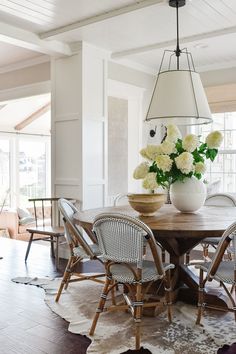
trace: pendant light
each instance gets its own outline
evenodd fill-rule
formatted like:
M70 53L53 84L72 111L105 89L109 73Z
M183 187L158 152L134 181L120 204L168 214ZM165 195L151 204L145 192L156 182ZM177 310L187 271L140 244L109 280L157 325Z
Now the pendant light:
M185 0L169 0L169 6L176 8L177 42L175 51L165 50L161 62L154 89L146 117L146 121L157 120L155 121L165 125L171 123L185 126L207 124L212 122L211 114L205 92L199 75L195 70L194 64L191 53L185 48L180 50L179 41L179 8L185 5Z

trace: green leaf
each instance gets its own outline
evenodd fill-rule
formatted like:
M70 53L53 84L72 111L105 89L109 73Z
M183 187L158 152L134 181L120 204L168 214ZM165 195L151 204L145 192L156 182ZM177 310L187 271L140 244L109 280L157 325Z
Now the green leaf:
M207 148L207 144L206 143L202 143L198 149L198 152L201 153L205 153L205 151Z
M192 153L194 160L195 163L200 162L204 162L204 158L202 157L197 149L195 149Z
M176 146L176 151L177 149L178 155L177 156L183 152L184 152L184 150L182 146L182 140L180 139L178 139L175 146Z
M202 177L203 176L199 173L194 173L194 175L199 181Z
M212 163L217 155L218 151L217 149L210 149L208 148L206 152L206 158L210 159L212 161Z

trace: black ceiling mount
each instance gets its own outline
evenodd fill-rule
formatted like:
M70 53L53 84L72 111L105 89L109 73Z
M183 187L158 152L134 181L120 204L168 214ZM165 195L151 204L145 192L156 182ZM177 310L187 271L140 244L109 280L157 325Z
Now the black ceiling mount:
M180 7L184 6L186 4L186 0L169 0L169 6L174 7L176 8L177 6Z

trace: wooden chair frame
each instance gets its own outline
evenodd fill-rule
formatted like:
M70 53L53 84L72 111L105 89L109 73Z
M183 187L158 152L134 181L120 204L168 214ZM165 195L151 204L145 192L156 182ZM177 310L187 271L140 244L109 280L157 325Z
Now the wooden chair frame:
M69 201L64 199L60 199L59 204L59 209L63 217L63 221L65 229L65 234L70 251L70 257L67 264L62 280L57 293L55 301L58 302L62 293L63 289L67 289L68 285L73 282L85 280L91 280L100 283L104 284L104 280L98 279L105 276L105 273L101 273L90 275L85 275L82 273L77 271L76 268L80 262L85 258L75 254L75 249L79 246L82 248L87 256L86 258L93 260L97 260L103 264L103 261L98 257L94 253L92 249L83 236L79 229L68 215L63 207L63 203L65 203L72 209L74 213L77 213L78 211L74 205ZM86 232L93 244L97 243L96 237L91 233ZM77 277L72 279L73 276Z
M64 227L60 225L60 215L57 209L57 203L60 198L53 197L51 198L41 198L29 199L30 202L33 202L35 221L35 226L25 229L30 233L30 237L28 245L25 256L25 262L27 262L28 257L31 247L32 243L36 241L45 241L51 243L51 254L53 258L55 258L57 268L59 265L59 239L64 236ZM50 219L50 225L45 225L45 208L47 203L50 203L51 212ZM40 208L42 212L42 220L41 218L42 225L39 225L38 209L36 208ZM42 235L42 237L34 237L35 233L37 235ZM54 243L56 247L54 251Z
M143 308L150 307L155 307L160 305L160 301L148 302L144 302L145 296L152 285L153 285L154 281L150 281L147 283L142 283L142 269L131 265L130 263L122 262L122 264L132 272L135 280L132 284L122 282L125 290L123 294L125 302L125 304L118 305L114 304L106 308L105 307L106 300L109 293L117 284L113 279L111 269L112 265L117 264L121 264L110 260L105 261L106 276L106 280L90 330L89 334L93 335L101 312L106 311L116 311L129 309L134 319L135 325L135 346L136 350L140 349L141 335L141 330L140 330ZM147 233L145 237L150 248L157 272L160 276L160 279L164 286L165 292L165 300L167 307L168 319L170 323L172 320L172 307L171 284L171 269L165 272L157 250L157 245L152 232L147 226L138 220L133 218L115 213L113 214L102 214L95 219L95 223L102 218L111 216L117 218L125 218L131 222L133 222L137 225L142 227ZM145 255L145 248L143 248L143 255Z
M225 231L220 242L218 246L214 257L212 261L211 260L211 265L204 278L204 271L200 264L197 268L200 268L199 284L198 297L198 312L197 317L196 324L200 324L204 309L206 305L205 300L205 287L207 282L214 279L218 281L224 290L228 297L233 307L228 310L234 312L235 323L236 321L236 259L234 259L234 282L232 285L231 290L228 289L223 281L219 281L218 279L215 279L215 276L222 260L224 256L226 250L231 242L233 237L236 232L236 223L234 223ZM233 260L229 261L227 262L233 262ZM236 257L236 254L233 255ZM233 241L236 242L236 240Z

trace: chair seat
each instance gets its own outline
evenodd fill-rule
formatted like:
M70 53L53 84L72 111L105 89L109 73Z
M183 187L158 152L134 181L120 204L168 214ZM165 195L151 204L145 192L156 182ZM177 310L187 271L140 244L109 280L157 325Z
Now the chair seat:
M90 258L89 256L81 246L79 246L74 248L73 247L73 252L75 256L78 256L84 258ZM89 245L95 257L96 256L100 256L101 254L100 249L99 251L98 245L94 244L90 244L92 245Z
M235 284L234 277L234 262L232 261L222 261L220 264L216 273L212 278L218 281L221 281L225 283L231 284ZM195 266L198 269L203 269L203 271L207 272L211 264L211 262L204 262L206 263L202 263Z
M219 241L220 243L221 238L219 237L212 237L207 238L204 238L201 242L202 244L217 245L218 245Z
M27 231L31 233L35 233L45 235L57 237L64 236L64 228L62 227L43 226L38 226L40 227L27 228Z
M110 269L112 274L112 278L118 282L121 283L127 283L131 284L135 282L135 280L133 272L127 267L123 264L115 264L110 267ZM142 277L141 282L143 283L160 279L163 276L160 276L157 272L156 266L154 262L145 260L143 263ZM163 264L165 271L169 269L173 269L175 265L169 264L167 265ZM130 264L131 267L135 267L137 265L135 264Z

